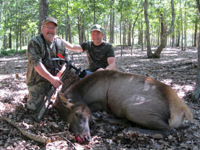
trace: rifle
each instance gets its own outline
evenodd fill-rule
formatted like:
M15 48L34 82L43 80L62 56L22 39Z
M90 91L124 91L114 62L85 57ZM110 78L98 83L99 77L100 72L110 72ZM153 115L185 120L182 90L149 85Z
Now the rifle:
M56 93L56 87L55 87L52 85L50 85L49 91L45 95L44 100L42 104L36 113L33 117L36 122L40 122L47 113L48 109L53 103L52 98L51 100L52 95ZM59 52L58 54L57 54L59 58L52 58L52 61L59 61L57 60L63 61L65 62L66 68L62 74L61 77L61 81L63 82L65 76L68 70L74 69L75 70L75 74L79 75L80 78L83 78L86 74L85 70L81 71L81 68L77 68L72 62L73 61L69 61L63 57Z

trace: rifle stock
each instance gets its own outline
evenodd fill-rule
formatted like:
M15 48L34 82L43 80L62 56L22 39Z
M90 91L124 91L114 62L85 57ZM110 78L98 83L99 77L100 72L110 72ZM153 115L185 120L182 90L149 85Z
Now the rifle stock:
M56 89L52 84L51 87L49 91L44 98L44 101L38 110L35 116L33 116L34 120L38 122L40 122L47 113L48 109L53 102L51 98L54 93L55 95Z
M48 93L45 95L44 100L42 104L36 113L33 117L35 121L40 122L47 113L48 109L53 103L52 99L51 98L54 93L55 95L56 90L56 86L55 88L52 84ZM65 78L65 76L69 71L70 70L71 70L75 72L75 74L77 74L82 77L85 72L86 71L81 71L81 69L76 67L72 62L62 58L57 58L54 60L60 60L65 61L65 63L66 67L64 72L62 73L61 78L62 83Z

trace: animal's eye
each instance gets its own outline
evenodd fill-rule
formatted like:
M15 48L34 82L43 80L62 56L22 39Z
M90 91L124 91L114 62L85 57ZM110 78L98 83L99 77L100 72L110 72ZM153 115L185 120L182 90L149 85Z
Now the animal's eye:
M72 99L68 99L67 98L68 102L72 102Z
M75 115L77 118L79 116L79 112L76 112Z
M63 102L63 105L66 106L67 106L67 102Z

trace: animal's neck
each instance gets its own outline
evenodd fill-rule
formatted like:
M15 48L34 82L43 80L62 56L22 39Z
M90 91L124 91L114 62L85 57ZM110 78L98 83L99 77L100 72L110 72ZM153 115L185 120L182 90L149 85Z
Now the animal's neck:
M107 104L109 92L110 85L110 81L99 73L98 74L94 73L92 75L82 79L81 81L77 82L71 86L70 87L68 90L68 94L65 95L70 96L67 98L71 98L73 102L83 101L90 107L92 107L96 109L109 109L109 107Z
M63 85L61 91L62 93L67 89L73 84L79 80L79 79L78 75L73 72L70 70L69 73L66 74L65 79L63 82Z

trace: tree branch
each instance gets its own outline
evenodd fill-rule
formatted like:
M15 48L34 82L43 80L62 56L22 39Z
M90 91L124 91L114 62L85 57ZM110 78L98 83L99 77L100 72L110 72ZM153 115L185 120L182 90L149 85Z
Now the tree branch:
M174 29L175 16L174 7L174 2L175 1L171 0L172 14L172 20L170 29L164 34L163 35L162 37L167 37Z
M28 132L25 130L21 128L17 125L10 119L6 117L0 117L0 120L3 120L14 126L16 128L25 136L37 142L41 143L46 144L50 142L50 138L44 137L42 137L38 135L36 135L32 133Z

